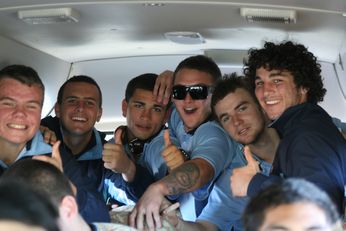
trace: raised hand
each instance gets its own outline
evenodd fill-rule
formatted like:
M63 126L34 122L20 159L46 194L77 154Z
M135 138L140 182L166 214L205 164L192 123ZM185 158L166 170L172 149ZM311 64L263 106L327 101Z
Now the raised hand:
M44 141L48 144L54 145L57 140L57 138L55 132L54 132L47 127L41 125L40 128L39 128L44 138Z
M237 196L242 197L247 195L247 192L249 184L251 180L256 173L260 172L258 162L254 159L250 150L248 146L244 146L244 155L247 161L247 165L243 167L236 168L234 169L230 178L230 183L231 189L233 196Z
M173 83L173 72L168 70L166 70L157 77L154 88L153 93L154 98L155 98L158 103L162 103L165 105L167 105L171 96L171 94Z
M62 172L63 172L63 167L60 153L59 148L61 141L56 141L52 148L52 153L51 157L50 157L46 155L39 155L33 156L33 159L35 159L47 162L55 166Z
M186 160L185 156L182 153L178 148L178 147L171 143L171 141L169 135L169 131L167 128L164 132L164 139L165 147L161 154L165 161L167 166L168 166L169 170L170 171L176 168L185 162Z
M143 230L145 227L145 222L149 230L155 230L155 228L161 228L162 225L160 215L160 209L165 199L162 191L160 186L157 182L150 185L145 192L138 202L137 202L135 207L132 211L129 217L129 222L130 226L138 228L139 230Z
M161 213L163 218L165 218L169 223L175 227L177 227L177 226L179 222L179 218L177 212L178 209L180 205L179 202L177 202L173 204L170 203L169 206L164 206L167 207L163 209Z
M131 161L128 157L125 151L121 140L122 130L123 129L117 129L114 134L114 136L115 144L108 143L104 144L102 158L104 162L104 167L118 173L125 173L129 167L130 161Z

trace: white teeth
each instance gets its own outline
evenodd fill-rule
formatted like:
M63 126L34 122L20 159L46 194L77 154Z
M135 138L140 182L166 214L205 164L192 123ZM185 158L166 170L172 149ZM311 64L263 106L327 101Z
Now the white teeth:
M271 105L276 104L280 102L279 100L273 100L271 101L265 101L266 104Z
M15 124L9 124L8 126L15 129L24 129L27 127L25 125Z
M185 108L184 110L188 112L194 111L196 109L194 108Z
M239 134L241 134L245 133L247 129L243 129L239 131Z
M87 120L85 118L81 117L72 117L72 120L81 121L85 122Z

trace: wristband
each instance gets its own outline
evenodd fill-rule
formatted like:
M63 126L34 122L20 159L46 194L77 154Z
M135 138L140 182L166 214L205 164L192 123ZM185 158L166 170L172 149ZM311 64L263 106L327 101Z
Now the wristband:
M180 151L183 155L185 159L186 160L190 160L190 156L184 149L180 148L179 149Z

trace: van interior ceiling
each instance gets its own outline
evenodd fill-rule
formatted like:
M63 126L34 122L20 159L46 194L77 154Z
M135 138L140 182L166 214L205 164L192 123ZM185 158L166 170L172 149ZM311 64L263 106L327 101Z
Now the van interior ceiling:
M318 58L322 66L322 73L327 91L324 101L321 105L333 116L346 122L346 0L287 0L283 1L269 0L244 0L240 1L226 0L213 1L193 0L132 1L52 0L1 0L0 5L0 68L10 64L23 64L31 66L36 69L43 80L46 87L44 107L42 116L52 113L58 89L65 80L73 75L82 74L92 76L99 83L103 93L103 115L101 121L97 124L97 128L104 131L113 131L115 127L126 122L121 113L121 103L128 80L144 72L159 73L168 69L173 70L182 59L191 55L205 54L213 58L219 65L223 73L242 72L243 59L247 57L247 50L254 47L261 47L265 41L278 42L284 40L292 40L306 45Z

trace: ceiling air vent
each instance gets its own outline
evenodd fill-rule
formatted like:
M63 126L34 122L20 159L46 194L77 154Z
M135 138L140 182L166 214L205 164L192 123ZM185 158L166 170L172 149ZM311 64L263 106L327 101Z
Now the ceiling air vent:
M183 44L200 44L205 43L205 40L200 33L194 32L180 31L176 31L178 32L168 32L163 35L169 40L176 43Z
M29 24L52 24L56 23L73 22L78 22L79 18L79 13L74 10L70 8L56 8L54 9L50 9L30 10L26 10L18 11L18 18Z
M248 22L266 22L283 23L287 24L292 23L296 23L296 11L294 10L288 10L270 9L250 8L241 8L240 11L241 16L245 17Z

